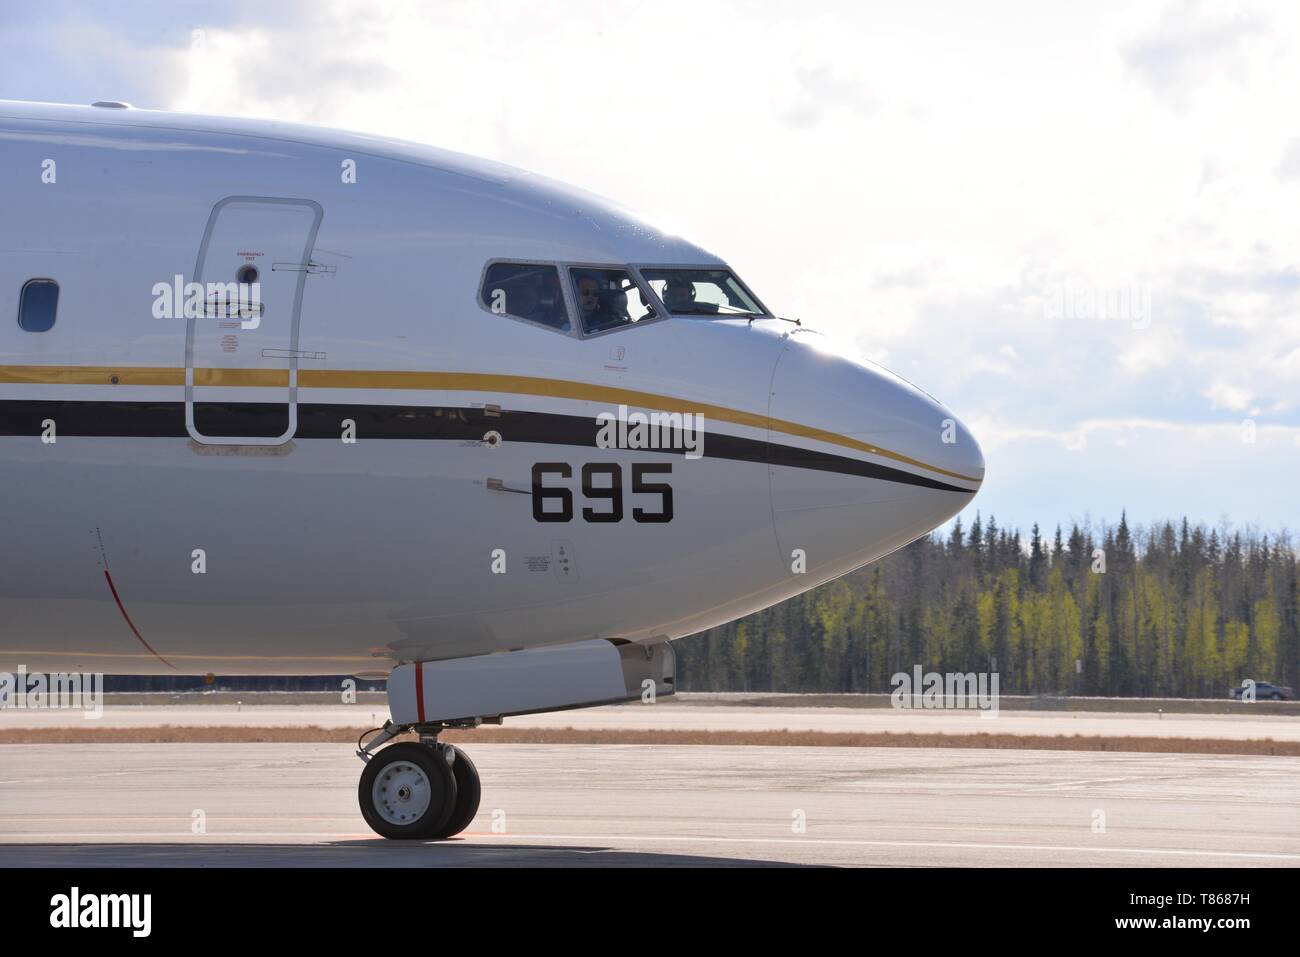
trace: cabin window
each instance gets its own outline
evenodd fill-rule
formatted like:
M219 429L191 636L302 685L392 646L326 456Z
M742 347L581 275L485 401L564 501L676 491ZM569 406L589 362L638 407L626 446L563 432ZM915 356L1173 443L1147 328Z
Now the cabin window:
M481 293L481 303L489 312L513 317L567 333L572 327L561 287L557 266L531 263L498 262L489 265L485 273Z
M644 298L640 289L627 270L590 267L576 267L571 269L571 275L584 333L589 335L627 326L655 318L657 314Z
M44 332L50 330L55 323L59 291L58 283L50 279L32 279L25 284L21 290L18 321L21 328L29 332Z
M643 278L671 315L696 316L767 316L765 309L729 269L702 269L642 267L640 271Z

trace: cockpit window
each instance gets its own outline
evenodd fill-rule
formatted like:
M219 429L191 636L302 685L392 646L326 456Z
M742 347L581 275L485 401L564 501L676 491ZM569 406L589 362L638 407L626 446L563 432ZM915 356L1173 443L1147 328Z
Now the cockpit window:
M641 291L627 270L586 267L571 268L572 280L584 331L588 335L626 326L654 318L658 314L643 298Z
M701 316L744 316L767 315L766 310L748 291L731 271L726 269L710 269L654 268L641 268L641 275L671 314Z
M567 332L572 328L561 288L558 269L553 265L499 262L490 265L486 270L480 296L482 303L491 313L513 316L557 330Z

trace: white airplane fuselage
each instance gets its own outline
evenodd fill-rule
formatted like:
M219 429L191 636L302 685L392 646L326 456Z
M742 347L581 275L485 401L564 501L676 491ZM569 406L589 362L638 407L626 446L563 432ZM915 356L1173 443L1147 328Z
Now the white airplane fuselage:
M412 144L269 122L222 120L135 110L0 103L0 670L175 674L385 674L397 663L434 661L602 638L650 644L689 635L779 602L887 554L943 523L971 500L985 474L979 445L953 414L924 392L797 324L773 317L675 316L658 301L653 319L585 336L569 267L640 268L659 266L726 268L725 262L596 198L520 171ZM553 264L563 278L567 332L494 311L483 299L484 270L493 262ZM248 265L261 277L262 312L255 323L220 316L158 317L161 284L233 280ZM599 447L598 415L626 412L702 415L701 456L673 449ZM17 322L24 287L34 279L58 283L54 325L34 332Z

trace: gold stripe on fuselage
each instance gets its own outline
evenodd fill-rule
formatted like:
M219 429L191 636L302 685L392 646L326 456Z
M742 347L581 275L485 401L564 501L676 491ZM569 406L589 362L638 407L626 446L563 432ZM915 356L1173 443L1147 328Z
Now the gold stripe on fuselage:
M696 413L721 421L775 431L853 449L968 482L981 482L980 478L937 467L902 454L843 435L760 414L629 389L538 377L467 372L383 371L299 369L298 386L306 389L468 391L516 394L643 407L671 412ZM9 366L0 366L0 383L84 385L185 385L184 368L77 366ZM194 369L195 386L256 387L288 387L288 369Z
M66 366L65 367L9 365L0 367L0 384L105 385L169 386L185 384L185 372L184 368L154 367Z
M193 381L195 386L248 387L262 387L285 388L289 386L289 369L231 369L197 368L193 370Z
M184 368L146 367L81 366L58 367L11 366L0 366L0 384L182 386L186 383ZM288 387L290 373L285 369L233 369L199 368L194 370L194 385L199 386L249 387Z

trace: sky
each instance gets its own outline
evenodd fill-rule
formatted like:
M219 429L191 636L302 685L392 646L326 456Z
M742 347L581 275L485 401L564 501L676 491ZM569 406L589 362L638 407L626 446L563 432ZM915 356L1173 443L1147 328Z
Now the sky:
M0 98L82 103L115 98L145 108L284 119L417 140L521 166L608 196L726 259L772 309L839 336L940 399L970 426L986 453L987 481L972 507L1008 526L1115 523L1123 509L1140 525L1185 515L1213 526L1300 529L1300 5L1190 2L863 3L822 0L475 2L123 2L101 5L0 0Z

